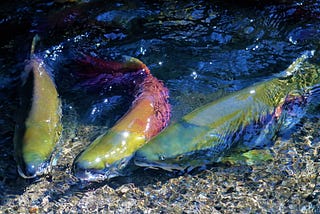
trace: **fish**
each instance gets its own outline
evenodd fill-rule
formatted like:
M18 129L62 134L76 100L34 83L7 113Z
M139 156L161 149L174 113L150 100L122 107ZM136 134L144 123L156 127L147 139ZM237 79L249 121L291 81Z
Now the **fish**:
M34 178L46 174L51 170L52 154L60 139L62 127L61 122L61 103L54 81L43 60L34 53L34 46L37 38L35 37L33 42L30 60L25 67L25 71L23 73L19 111L14 135L14 144L15 158L18 165L18 173L24 178Z
M117 121L115 125L106 132L97 138L83 151L77 156L73 164L73 173L82 181L100 181L107 180L125 173L127 165L136 150L145 144L152 137L158 134L167 125L170 118L170 106L168 100L168 90L161 81L151 75L150 71L144 63L137 59L132 57L124 57L124 62L119 63L113 62L103 62L90 59L93 65L97 63L99 68L94 69L87 73L89 80L85 81L84 85L87 86L107 85L108 88L114 83L118 85L127 85L134 84L133 90L135 99L127 113ZM136 78L138 72L142 78ZM100 73L98 70L104 67ZM97 76L98 80L93 77Z
M306 51L289 66L286 70L271 78L216 100L208 104L198 108L183 117L177 122L171 124L142 147L137 150L133 158L134 164L140 167L163 169L169 171L189 171L197 167L203 167L218 161L232 148L237 145L244 144L248 148L263 148L268 145L268 140L275 136L285 123L286 110L300 102L294 102L292 98L299 92L320 82L320 68L306 61L313 56L316 51Z

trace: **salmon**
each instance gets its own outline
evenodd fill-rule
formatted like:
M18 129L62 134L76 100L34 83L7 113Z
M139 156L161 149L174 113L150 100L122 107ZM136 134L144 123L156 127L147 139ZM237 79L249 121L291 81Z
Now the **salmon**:
M266 136L270 138L274 137L283 124L285 116L284 106L289 102L292 93L307 88L320 82L320 68L306 61L309 58L314 54L314 51L308 51L291 64L286 70L277 76L231 94L201 107L186 115L179 121L169 126L136 152L134 159L134 163L139 166L153 168L161 168L167 170L190 170L199 166L204 166L211 163L216 162L231 148L240 143L243 143L252 148L257 147L263 147L265 142ZM248 141L252 136L257 136L252 140Z

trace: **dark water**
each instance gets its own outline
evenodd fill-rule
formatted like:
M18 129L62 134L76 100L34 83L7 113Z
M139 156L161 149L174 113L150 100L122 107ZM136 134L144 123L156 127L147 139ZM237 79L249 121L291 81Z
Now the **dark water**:
M320 42L320 2L315 0L311 1L248 1L240 3L229 1L199 1L195 2L165 1L93 1L86 3L61 3L50 1L9 1L1 3L0 31L1 33L0 50L0 189L1 204L7 210L23 207L43 206L44 201L40 201L39 197L51 196L49 201L57 201L53 207L46 205L47 211L68 205L59 199L65 197L68 202L73 195L46 192L44 189L64 187L73 182L70 173L70 162L84 145L78 140L84 138L87 142L110 127L129 107L132 99L124 94L109 94L104 91L96 94L74 87L75 83L69 71L79 69L72 63L84 53L111 60L125 54L138 58L145 63L156 77L162 80L169 89L172 108L172 121L176 120L193 109L227 94L262 80L282 71L306 50L319 50ZM18 89L25 62L29 57L31 41L35 34L40 34L41 40L36 51L51 68L63 103L64 119L64 138L65 144L57 161L61 165L55 169L56 174L51 181L45 179L31 187L44 191L25 198L25 190L30 184L17 176L13 154L12 141L15 117L15 112L18 106ZM305 117L309 127L319 127L319 105L315 104L310 109ZM314 192L310 201L319 200L319 183L315 183ZM314 136L312 141L313 145L319 145L319 137ZM157 183L151 175L147 175L148 183ZM308 137L310 133L301 132L298 138ZM319 103L319 97L314 97L314 103ZM171 177L164 174L164 182ZM78 203L78 211L83 209Z

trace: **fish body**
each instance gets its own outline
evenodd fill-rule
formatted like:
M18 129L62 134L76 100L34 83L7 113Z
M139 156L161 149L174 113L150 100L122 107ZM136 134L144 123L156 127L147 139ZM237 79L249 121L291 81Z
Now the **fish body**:
M286 70L276 78L267 80L229 95L199 108L183 117L180 122L175 123L169 126L136 152L134 159L134 163L139 166L155 168L161 168L167 170L178 170L191 169L198 166L202 166L219 160L220 157L233 146L240 142L248 145L248 147L263 146L264 140L267 136L271 137L275 135L282 125L283 117L282 107L286 102L286 98L294 91L301 90L320 82L320 68L303 63L305 69L301 69L302 63L314 53L308 51L299 58ZM255 135L254 139L250 138Z
M32 178L45 173L49 170L52 152L59 141L61 130L61 123L60 119L61 115L61 109L59 97L54 83L51 77L45 67L43 61L35 56L34 55L25 69L25 79L22 88L22 95L21 99L20 112L16 126L14 138L14 144L19 174L23 177L28 178Z
M170 114L170 107L168 103L168 91L161 82L151 75L149 69L139 60L132 58L127 58L122 67L118 65L112 69L109 68L110 72L115 73L119 72L127 75L131 72L136 73L137 69L145 73L144 78L140 84L136 83L135 90L135 100L127 113L109 130L104 134L99 137L92 143L75 159L73 168L76 176L82 180L89 181L96 181L108 179L116 176L121 175L127 164L136 150L146 143L149 139L159 133L168 123ZM99 67L109 67L100 65ZM117 81L118 85L121 82Z

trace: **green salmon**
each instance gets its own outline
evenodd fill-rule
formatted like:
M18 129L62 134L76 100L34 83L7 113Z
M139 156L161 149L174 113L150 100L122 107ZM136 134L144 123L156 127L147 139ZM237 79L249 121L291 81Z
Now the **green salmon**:
M264 139L266 135L275 135L278 128L282 126L281 106L285 104L287 97L294 92L301 90L314 85L320 82L320 68L306 61L306 59L311 57L315 51L305 52L305 53L288 67L285 71L275 78L267 80L229 95L199 108L183 117L180 122L175 123L169 126L136 152L134 159L134 163L139 166L154 168L161 168L167 170L190 170L195 167L204 165L218 161L229 149L239 143L243 143L249 135L258 135L254 143L249 143L251 147L258 146L265 142ZM258 131L257 130L251 131L256 127L263 128Z

